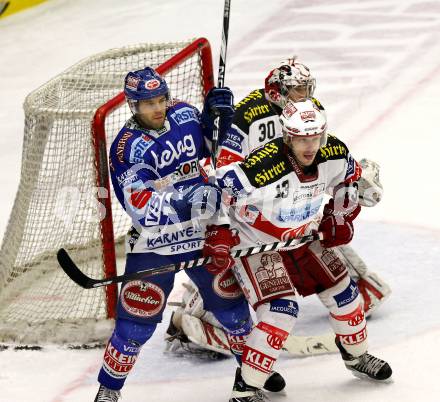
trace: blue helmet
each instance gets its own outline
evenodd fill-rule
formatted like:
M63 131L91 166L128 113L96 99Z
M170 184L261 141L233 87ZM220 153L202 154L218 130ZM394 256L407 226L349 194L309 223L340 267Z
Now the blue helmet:
M129 72L125 78L124 89L125 96L133 113L136 113L136 106L138 101L145 100L164 95L169 99L169 90L166 82L152 67L148 67L134 72Z

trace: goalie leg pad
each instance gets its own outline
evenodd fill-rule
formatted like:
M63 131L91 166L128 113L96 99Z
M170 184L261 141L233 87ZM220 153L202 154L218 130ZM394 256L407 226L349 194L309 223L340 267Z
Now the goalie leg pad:
M376 273L368 272L358 280L357 283L360 293L362 297L364 310L367 317L382 304L391 295L391 289Z
M298 313L298 306L295 299L295 295L287 298L276 299L258 306L256 311L259 322L249 336L243 351L242 362L242 377L247 384L262 389L272 369L281 352L283 346L296 321Z
M120 319L116 323L115 329L107 345L104 353L103 364L99 373L98 378L99 383L110 389L116 390L120 390L123 386L128 375L137 359L139 353L143 344L152 336L156 328L157 324L147 324L143 325L132 321Z
M201 347L226 355L230 355L230 351L228 339L225 331L221 328L216 327L207 322L203 321L196 317L184 313L181 320L182 329L189 340Z
M349 274L357 283L361 296L364 310L367 317L383 303L388 298L391 293L391 289L387 283L375 273L369 271L365 263L355 251L348 245L339 247L339 250L343 256L347 266Z
M368 347L366 321L364 312L362 308L360 294L355 282L348 276L333 287L325 291L318 294L321 301L329 310L330 314L329 321L337 337L347 352L356 357L361 355L366 352Z

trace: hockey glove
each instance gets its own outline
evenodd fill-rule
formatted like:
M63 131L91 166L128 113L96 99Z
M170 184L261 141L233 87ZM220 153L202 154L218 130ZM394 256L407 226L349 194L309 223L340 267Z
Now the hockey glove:
M220 207L221 197L221 190L215 185L208 183L197 183L197 184L184 188L181 192L175 191L172 196L170 204L176 213L179 221L186 221L191 219L203 217L208 218L215 214Z
M204 107L201 116L202 125L206 131L206 135L208 138L212 138L212 131L214 127L214 121L217 116L220 116L219 139L223 138L228 129L230 128L235 111L233 104L234 99L232 91L227 87L220 88L214 87L208 92L205 98Z
M334 200L330 198L330 201L324 206L323 217L319 226L318 231L323 233L324 238L321 242L322 246L326 248L335 247L349 243L352 240L354 232L353 221L360 212L361 208L359 204L347 214L340 211L335 211L334 204Z
M203 249L203 257L212 257L212 262L206 265L206 269L211 273L215 275L223 272L233 267L234 265L234 259L231 257L230 252L232 248L240 243L239 235L233 233L230 229L225 226L212 225L208 225L205 234L205 243Z

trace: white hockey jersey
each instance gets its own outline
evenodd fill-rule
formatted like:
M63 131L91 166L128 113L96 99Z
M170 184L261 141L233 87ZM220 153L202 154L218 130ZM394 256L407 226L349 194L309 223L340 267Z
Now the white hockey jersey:
M232 203L228 207L225 203L217 224L229 224L231 228L239 231L241 241L240 248L245 248L257 245L287 240L292 237L301 237L317 227L312 224L322 205L325 193L333 195L333 190L337 185L353 183L360 178L361 168L351 155L346 145L334 136L329 136L327 145L319 150L314 163L305 173L297 164L290 150L283 142L283 138L278 138L253 151L241 162L235 162L217 169L216 175L219 185L231 195Z

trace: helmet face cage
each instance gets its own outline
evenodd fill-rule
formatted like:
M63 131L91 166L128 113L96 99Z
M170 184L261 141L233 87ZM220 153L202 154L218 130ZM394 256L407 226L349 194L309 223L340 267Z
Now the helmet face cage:
M303 64L296 61L296 57L284 61L276 68L270 72L265 81L265 95L268 100L282 108L284 107L289 100L289 97L294 97L295 88L298 88L298 97L293 100L298 101L301 99L308 99L313 96L316 85L316 81L311 74L309 68Z
M146 100L161 96L166 96L167 101L169 98L169 90L166 82L163 77L158 74L152 67L147 67L142 70L131 72L129 72L125 78L124 85L124 93L132 114L136 114L140 111L138 105L140 100Z
M319 135L321 136L320 147L326 145L327 141L327 120L325 114L320 111L312 101L307 99L302 101L296 102L288 101L283 109L282 114L279 116L285 142L289 142L292 137L313 137Z

